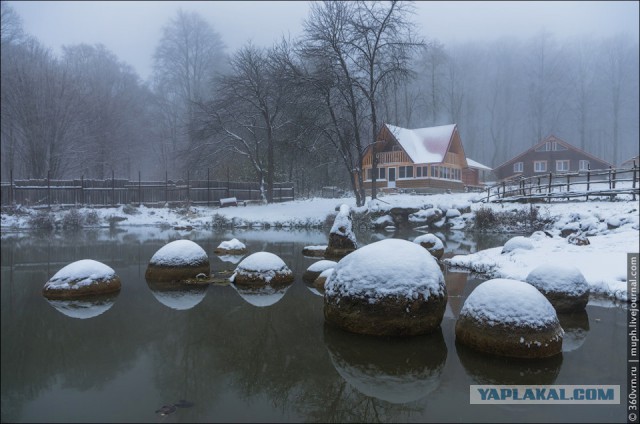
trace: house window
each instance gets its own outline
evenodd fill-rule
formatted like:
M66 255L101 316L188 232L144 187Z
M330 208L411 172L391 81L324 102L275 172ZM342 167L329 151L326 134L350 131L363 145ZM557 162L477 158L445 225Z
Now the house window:
M569 160L556 160L556 171L560 172L564 172L569 171Z
M515 162L513 166L513 172L520 173L524 172L523 171L523 162Z
M590 165L588 160L580 160L579 163L579 169L580 171L584 171L589 170L589 165Z
M432 164L431 169L431 177L438 178L439 176L439 167L437 166L433 166Z
M377 180L385 180L386 178L386 168L377 168ZM370 181L372 178L373 173L372 172L372 168L367 168L366 171L366 180Z
M399 169L399 178L413 178L413 166L400 166Z
M553 142L553 150L556 151L564 151L568 149L561 144L557 142Z
M547 161L534 161L534 172L546 172L547 168Z

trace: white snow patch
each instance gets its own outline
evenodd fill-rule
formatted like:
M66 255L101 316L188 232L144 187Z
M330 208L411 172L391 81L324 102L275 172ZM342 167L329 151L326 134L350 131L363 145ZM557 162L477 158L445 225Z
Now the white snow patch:
M219 244L217 248L219 249L232 250L239 250L246 249L246 245L238 240L237 238L233 238L233 239L228 241L224 241Z
M333 268L336 266L337 262L329 260L321 260L314 263L307 268L307 271L314 272L321 272L328 269Z
M524 327L542 328L551 324L558 323L557 315L552 305L535 287L521 281L506 279L493 279L484 282L474 289L467 298L460 312L460 316L465 316L492 325L500 324Z
M82 259L69 264L61 269L45 284L44 289L50 289L61 290L76 289L90 285L95 282L109 280L115 276L115 271L110 267L100 262L90 259Z
M348 205L342 204L338 213L331 228L330 233L339 235L344 236L350 239L357 248L357 243L355 235L352 229L351 209Z
M431 295L443 295L446 290L443 275L436 261L427 250L416 244L405 240L395 239L386 239L365 246L351 253L340 260L330 277L325 284L327 294L335 296L346 296L373 299L389 296L396 296L411 299L417 299L420 294L427 298Z
M194 242L189 240L176 240L167 244L158 250L151 258L150 263L154 265L169 266L191 266L198 265L208 262L208 256L204 249Z
M579 269L574 266L568 265L544 264L537 267L530 272L525 281L538 289L547 292L561 292L576 297L584 295L590 288Z
M529 250L533 249L533 245L529 239L525 237L521 236L516 236L506 242L503 248L501 253L508 253L513 251L517 249Z
M439 250L440 249L444 249L444 246L442 240L433 234L429 233L428 234L424 234L417 237L413 240L413 242L418 244L423 243L433 243L434 245L431 249Z
M270 252L257 252L250 255L240 262L236 268L236 273L231 277L235 279L235 275L238 273L245 274L250 274L268 282L276 276L276 274L291 274L291 271L280 257Z

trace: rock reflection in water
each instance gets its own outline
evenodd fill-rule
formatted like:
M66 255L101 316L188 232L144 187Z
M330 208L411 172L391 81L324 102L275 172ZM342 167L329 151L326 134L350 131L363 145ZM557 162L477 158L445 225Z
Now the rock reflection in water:
M147 280L148 286L155 298L164 305L172 309L179 310L187 310L193 308L203 300L207 292L208 284L196 285L187 284L176 282L156 282Z
M589 319L586 310L582 310L574 313L559 313L558 318L565 333L563 339L563 352L567 352L576 350L582 346L586 339L589 329Z
M469 376L478 384L515 385L543 385L554 384L562 365L563 357L561 353L548 358L532 359L513 358L486 354L456 342L455 346L460 362Z
M236 264L240 262L245 256L246 255L240 255L222 254L224 255L219 255L217 256L221 261Z
M282 299L291 284L274 287L268 285L255 287L253 286L238 286L233 283L230 284L245 301L254 306L259 307L265 307L273 305Z
M83 319L93 318L104 313L112 307L119 293L100 296L94 296L89 298L57 300L47 299L48 303L61 313L72 318Z
M440 383L447 356L447 348L440 328L428 335L403 338L369 336L350 333L324 324L324 340L334 367L343 379L365 395L396 404L403 404L421 399L436 389Z

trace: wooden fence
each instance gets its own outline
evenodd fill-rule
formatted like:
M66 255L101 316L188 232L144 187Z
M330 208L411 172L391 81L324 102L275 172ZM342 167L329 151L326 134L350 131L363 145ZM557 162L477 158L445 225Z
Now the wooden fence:
M239 201L259 201L261 197L259 184L251 182L226 182L205 180L153 181L135 181L124 179L93 180L81 178L72 180L56 180L42 179L20 180L1 183L1 206L17 204L29 206L73 205L110 206L129 204L162 205L188 202L192 204L214 206L220 204L220 199L234 197ZM274 183L273 202L294 200L294 183Z
M632 168L590 170L574 172L554 174L550 172L543 175L525 178L516 178L503 181L486 189L487 194L483 201L488 202L540 201L545 200L549 202L553 199L568 199L584 197L586 201L591 197L607 197L612 200L619 194L631 194L634 201L640 193L640 187L638 180L640 172L635 162Z

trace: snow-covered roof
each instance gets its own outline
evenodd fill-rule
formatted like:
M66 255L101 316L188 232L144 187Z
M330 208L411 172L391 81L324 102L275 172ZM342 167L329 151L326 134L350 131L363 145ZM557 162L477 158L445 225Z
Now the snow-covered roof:
M473 160L468 157L466 158L469 169L470 168L474 168L491 171L493 169L489 167Z
M443 161L454 132L456 125L452 124L440 126L415 129L406 129L387 124L387 127L414 163L438 163Z

